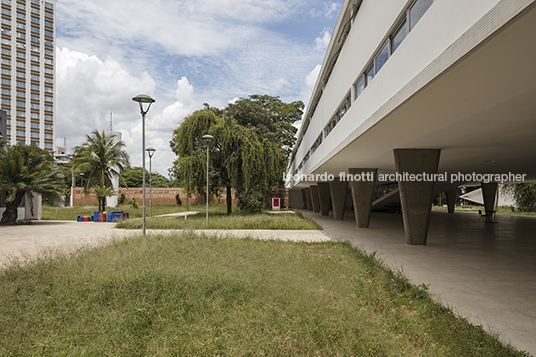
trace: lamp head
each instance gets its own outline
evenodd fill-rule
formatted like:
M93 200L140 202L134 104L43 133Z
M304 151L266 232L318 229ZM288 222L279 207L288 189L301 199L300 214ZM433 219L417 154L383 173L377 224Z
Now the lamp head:
M146 150L147 151L150 158L152 158L152 155L153 157L155 151L157 150L152 147L147 147Z
M132 98L132 100L139 103L140 109L143 115L144 115L149 111L151 104L155 102L155 99L154 99L148 95L144 94L140 94ZM143 108L143 103L149 103L147 108L145 111Z
M151 103L155 102L155 99L154 99L148 95L142 94L140 94L132 98L132 100L141 103Z

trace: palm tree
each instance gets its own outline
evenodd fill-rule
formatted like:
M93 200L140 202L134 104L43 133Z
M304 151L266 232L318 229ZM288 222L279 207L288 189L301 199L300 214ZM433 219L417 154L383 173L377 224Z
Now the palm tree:
M117 195L117 191L114 191L112 187L98 186L96 186L92 188L93 193L94 192L97 197L99 205L99 212L103 212L105 210L106 206L106 199L108 196L112 196Z
M17 209L26 194L29 199L31 205L31 192L38 193L47 199L54 200L61 196L62 190L65 186L63 174L59 167L55 165L52 157L47 151L34 146L17 145L10 148L5 146L0 148L0 193L4 192L6 195L6 208L2 216L0 224L15 224L18 217L18 213Z
M74 159L70 162L74 173L84 173L86 178L84 189L84 193L89 193L90 189L94 187L112 187L112 179L116 174L122 182L124 179L119 175L130 165L128 153L124 150L125 144L121 141L117 140L116 135L112 133L94 131L90 135L86 135L86 141L80 146L74 147Z

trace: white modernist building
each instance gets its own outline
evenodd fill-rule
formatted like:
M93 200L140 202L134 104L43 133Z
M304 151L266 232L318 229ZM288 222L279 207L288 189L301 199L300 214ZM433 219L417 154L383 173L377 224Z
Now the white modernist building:
M534 0L345 0L335 28L288 167L291 206L306 207L327 215L332 207L336 219L342 219L345 206L353 205L358 227L368 227L371 207L401 208L403 216L407 244L425 244L433 194L446 191L453 211L456 189L459 185L481 181L487 214L492 215L498 181L536 181L536 48L533 44L536 31L536 4ZM349 175L360 181L347 181Z

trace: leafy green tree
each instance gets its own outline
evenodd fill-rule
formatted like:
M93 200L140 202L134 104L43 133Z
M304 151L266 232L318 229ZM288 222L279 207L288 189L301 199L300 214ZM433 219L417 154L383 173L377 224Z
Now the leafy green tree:
M0 224L15 224L18 217L17 209L26 194L32 205L31 198L31 193L34 192L40 194L46 199L53 201L59 198L65 185L64 180L64 176L60 168L54 164L54 159L47 151L34 146L17 145L10 148L4 146L0 148L0 192L6 193L6 208L2 216Z
M506 184L501 187L501 194L513 198L519 211L524 211L528 212L532 211L536 211L536 183L532 182L528 182L524 183Z
M251 95L247 98L241 98L237 101L229 105L226 109L226 113L236 119L238 123L243 126L255 128L261 136L276 141L283 150L286 157L289 157L296 141L297 128L293 125L302 119L304 106L303 101L295 101L290 103L286 103L282 101L277 97L266 95Z
M123 181L120 175L129 165L129 154L124 150L125 144L121 141L117 140L115 134L109 134L104 131L101 133L94 131L90 135L86 135L86 141L80 146L74 147L74 158L71 162L71 166L75 174L84 173L85 177L84 184L84 192L88 193L91 188L96 187L112 187L112 177L118 174L120 181Z
M141 167L134 167L130 169L125 171L121 175L124 180L122 187L142 187L143 179L143 172ZM153 172L151 176L146 169L146 184L149 184L150 177L152 176L152 187L170 187L170 181L165 177L157 172Z
M221 187L227 187L227 212L231 214L231 188L235 189L236 194L241 202L241 209L248 209L257 205L251 198L267 192L269 188L282 185L282 180L291 148L295 140L294 136L296 129L291 125L301 118L303 103L297 102L286 104L275 97L254 95L231 104L224 110L214 108L206 104L204 109L195 112L186 118L174 132L173 140L169 144L178 158L174 163L172 174L181 187L185 187L188 194L194 192L205 193L206 173L206 147L202 137L207 134L212 135L214 139L210 146L210 164L209 191L214 192Z
M92 192L97 196L99 207L99 212L103 212L105 210L106 206L106 200L108 196L110 196L117 195L117 191L114 191L112 187L99 186L95 186L92 188Z
M170 142L170 146L173 152L177 155L177 159L174 161L171 173L179 186L184 188L189 195L195 192L206 194L205 184L206 180L206 155L205 144L202 137L208 133L211 127L215 125L222 120L221 117L216 115L214 111L208 108L197 111L186 117L178 128L174 130L173 137ZM218 187L219 182L211 178L210 182L213 189ZM214 159L214 155L210 156Z

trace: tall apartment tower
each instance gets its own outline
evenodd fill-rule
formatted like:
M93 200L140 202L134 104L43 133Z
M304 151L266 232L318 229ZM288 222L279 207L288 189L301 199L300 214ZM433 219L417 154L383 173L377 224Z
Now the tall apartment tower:
M1 0L1 56L0 60L1 72L1 109L7 113L7 139L13 145L18 144L35 145L52 152L54 147L55 67L55 0Z

